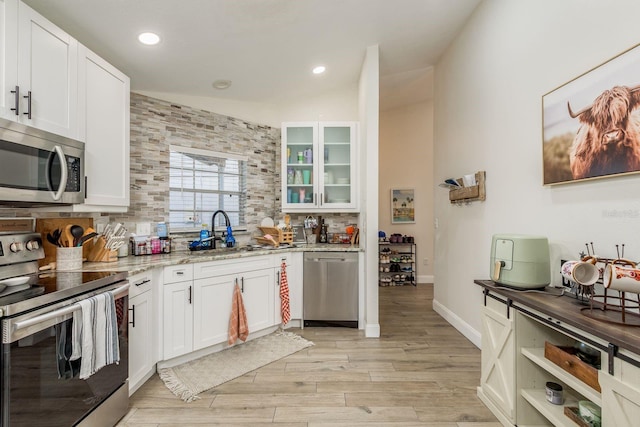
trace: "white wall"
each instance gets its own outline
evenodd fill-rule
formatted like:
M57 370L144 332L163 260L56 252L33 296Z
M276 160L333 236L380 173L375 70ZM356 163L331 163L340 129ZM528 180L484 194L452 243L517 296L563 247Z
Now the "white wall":
M436 68L434 109L435 115L435 182L484 169L487 175L487 201L459 207L449 204L446 190L436 189L435 214L440 226L436 231L434 308L479 346L480 334L481 289L472 280L488 278L491 236L496 233L545 234L550 240L553 283L559 284L559 261L561 257L576 258L586 242L593 242L599 256L615 257L615 244L625 243L627 258L640 259L640 243L637 238L640 221L640 175L612 178L548 187L542 186L542 137L541 96L640 42L637 21L640 11L640 2L628 0L529 0L525 1L485 0L476 11L463 31L441 59Z
M434 190L433 169L433 102L422 102L406 106L380 112L379 175L379 228L388 234L397 233L414 236L417 247L417 260L418 282L430 284L433 280L433 245L434 239L433 216L434 212L433 205ZM389 191L393 188L414 188L415 196L416 223L412 224L391 224L391 195ZM426 267L423 262L425 258L429 260Z

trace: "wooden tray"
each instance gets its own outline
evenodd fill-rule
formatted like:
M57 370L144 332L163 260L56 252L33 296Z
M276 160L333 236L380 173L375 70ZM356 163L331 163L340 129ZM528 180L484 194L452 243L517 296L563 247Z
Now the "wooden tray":
M595 390L601 393L601 388L598 381L598 370L584 362L576 355L577 351L574 347L563 347L557 346L545 341L545 347L544 356L548 359L563 369Z

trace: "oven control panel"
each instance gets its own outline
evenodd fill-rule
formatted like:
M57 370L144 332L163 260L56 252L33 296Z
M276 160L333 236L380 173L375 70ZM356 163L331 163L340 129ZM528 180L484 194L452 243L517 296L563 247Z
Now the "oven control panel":
M38 260L44 257L44 251L42 247L42 239L40 233L17 233L13 234L0 234L0 265L6 265Z

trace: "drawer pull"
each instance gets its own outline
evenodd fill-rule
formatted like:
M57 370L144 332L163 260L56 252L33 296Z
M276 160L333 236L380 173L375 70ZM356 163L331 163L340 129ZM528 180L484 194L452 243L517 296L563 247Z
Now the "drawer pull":
M134 284L136 286L140 286L150 282L152 280L148 279L144 279L146 280L143 280Z

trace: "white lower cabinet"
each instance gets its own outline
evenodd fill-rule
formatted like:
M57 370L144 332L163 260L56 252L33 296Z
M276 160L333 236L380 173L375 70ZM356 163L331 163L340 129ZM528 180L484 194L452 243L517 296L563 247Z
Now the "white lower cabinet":
M282 263L284 261L286 270L289 293L290 317L291 321L297 321L301 323L302 317L302 284L303 272L302 268L303 264L303 252L291 252L274 255L274 267L276 270L275 296L274 313L274 323L278 325L282 323L281 308L280 286ZM285 327L292 324L290 321Z
M163 288L163 356L165 360L182 355L193 350L193 314L194 310L193 301L193 280L188 281L165 284Z
M274 317L275 273L273 268L259 270L246 272L240 275L240 284L242 291L242 296L247 316L248 329L250 333L262 330L274 325Z
M250 334L274 326L275 280L276 272L272 265L272 256L256 256L256 257L204 262L195 264L166 267L164 274L165 279L163 309L163 359L167 360L218 344L227 342L228 332L234 286L237 282L241 290Z
M226 341L228 337L228 330L232 297L234 287L233 276L229 275L194 280L195 306L193 322L194 350L200 349Z
M129 308L129 344L128 348L129 354L129 391L132 395L155 371L156 358L155 353L155 332L153 327L154 307L154 287L153 272L149 271L130 277Z

